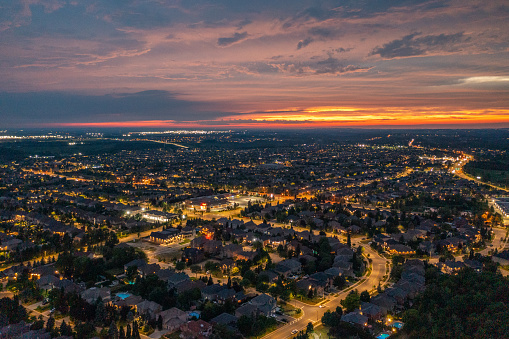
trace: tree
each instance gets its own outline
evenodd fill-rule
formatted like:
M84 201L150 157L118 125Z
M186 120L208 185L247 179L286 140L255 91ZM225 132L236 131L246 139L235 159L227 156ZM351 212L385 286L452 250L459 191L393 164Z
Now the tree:
M350 247L351 247L351 236L349 232L347 235L347 246Z
M129 280L133 281L136 277L138 274L138 267L136 265L132 265L127 268L127 270L126 274Z
M363 302L369 302L370 300L370 295L368 291L366 290L362 292L361 291L360 297L360 301Z
M163 320L161 315L160 314L157 320L157 328L160 332L162 330L163 326Z
M137 321L133 321L133 324L131 338L134 339L140 339L139 328L138 330L138 325Z
M252 330L253 323L252 319L248 318L248 317L244 315L240 317L237 323L237 326L241 334L245 336L246 337L250 335Z
M309 322L306 327L306 334L312 333L314 331L314 327L312 323L313 322Z
M60 335L65 336L72 336L72 329L70 325L66 324L65 320L63 320L61 325L60 326Z
M175 265L175 269L179 271L184 270L185 268L185 263L181 261L177 261Z
M51 316L50 316L47 321L46 326L46 331L48 332L52 332L54 328L55 324L55 319Z
M343 316L343 311L341 307L339 305L338 307L337 305L335 313L336 312L338 315L341 319L342 314Z
M95 316L94 323L99 326L103 326L107 315L105 307L102 301L103 300L98 300L96 310Z
M119 339L123 339L127 338L125 336L125 334L123 326L120 326L118 336Z
M126 339L131 339L131 327L129 323L127 323L126 329L126 333L125 335Z
M346 278L345 280L344 276L335 276L333 280L333 284L336 288L340 289L340 290L344 288L346 284Z
M360 307L360 298L359 293L356 291L358 290L354 290L349 293L345 299L340 302L342 306L346 309L346 312L352 312Z
M114 339L118 339L118 330L114 321L112 321L110 325L108 330L108 334L109 338Z
M207 283L208 286L213 285L213 280L211 276L209 276Z

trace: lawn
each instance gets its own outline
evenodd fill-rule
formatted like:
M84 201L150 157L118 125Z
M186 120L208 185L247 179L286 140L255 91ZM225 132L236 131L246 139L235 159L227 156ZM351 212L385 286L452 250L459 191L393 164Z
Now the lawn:
M299 309L288 303L284 304L283 304L280 306L282 311L285 315L290 316L296 318L298 318L302 316L302 312L297 313L297 309L298 311Z
M40 313L41 313L50 309L50 304L48 304L44 306L38 306L35 310Z
M321 302L325 300L317 296L318 297L309 298L306 296L300 296L293 299L300 301L309 305L316 305Z

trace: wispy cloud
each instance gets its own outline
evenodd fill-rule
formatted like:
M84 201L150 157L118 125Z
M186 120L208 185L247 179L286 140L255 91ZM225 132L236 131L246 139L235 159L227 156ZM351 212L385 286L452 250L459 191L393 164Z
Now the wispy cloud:
M378 55L385 59L401 58L406 57L422 56L432 52L440 51L450 53L458 50L459 46L458 45L469 40L462 32L451 34L430 35L422 36L422 33L418 32L407 35L402 38L391 41L385 44L381 47L376 47L371 51L370 55Z
M226 47L239 42L246 39L249 33L245 32L240 33L236 32L230 37L222 37L218 39L217 44L220 46Z

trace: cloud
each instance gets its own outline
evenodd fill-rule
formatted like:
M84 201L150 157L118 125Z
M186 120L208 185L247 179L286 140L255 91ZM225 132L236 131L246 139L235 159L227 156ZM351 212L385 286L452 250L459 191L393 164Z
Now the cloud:
M350 51L354 49L352 48L346 48L340 47L332 50L334 51L332 52L341 53L345 53Z
M330 57L328 59L317 62L314 70L316 74L330 74L337 75L346 73L359 72L364 72L373 68L371 67L364 67L353 65L346 65L338 59Z
M327 57L329 58L316 61L312 60L304 62L294 62L276 63L270 64L281 73L297 76L327 75L340 75L350 73L366 72L372 69L372 66L367 66L353 65L348 62L340 60L331 56Z
M229 37L222 37L218 39L217 43L219 46L223 46L225 47L239 42L246 39L249 33L245 32L241 33L236 32L233 36Z
M314 41L313 39L308 37L308 38L305 39L298 42L300 43L297 44L297 48L298 50L309 45L310 43Z
M378 55L385 59L389 59L409 57L426 55L431 52L435 52L439 51L446 52L450 52L458 50L458 44L469 41L469 38L465 37L463 32L452 34L445 34L421 36L422 33L417 32L404 36L403 38L394 40L385 44L381 47L374 48L369 55Z
M84 122L152 120L168 120L181 121L193 119L199 120L206 119L214 119L227 115L231 117L232 113L228 113L210 110L211 103L188 101L177 98L178 93L158 90L150 90L134 93L118 93L102 95L93 95L56 92L0 93L0 110L2 114L2 119L5 124L13 126L27 124L73 122Z

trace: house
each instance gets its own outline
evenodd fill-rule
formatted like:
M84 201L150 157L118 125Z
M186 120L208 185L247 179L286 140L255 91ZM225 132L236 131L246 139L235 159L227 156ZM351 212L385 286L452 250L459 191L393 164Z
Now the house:
M182 261L188 264L193 264L198 263L204 260L205 258L203 250L196 248L192 247L188 247L183 250L182 257Z
M314 290L319 295L323 294L325 290L325 286L322 285L321 282L311 278L307 278L297 281L296 286L298 290L302 291L302 293L305 293L310 290Z
M378 306L369 302L362 302L361 305L361 314L365 316L372 320L379 320L384 315L381 307Z
M466 267L465 263L458 261L446 260L445 262L441 262L437 263L437 267L439 268L442 273L451 274L455 274L460 270L465 267Z
M135 259L124 265L124 272L127 273L128 268L132 266L136 266L138 269L143 266L147 264L146 263L144 259Z
M247 303L243 305L236 309L235 314L236 317L239 318L244 315L248 317L252 317L258 313L258 310L256 306L249 303Z
M179 218L179 215L171 213L163 212L155 210L150 210L142 212L142 217L148 221L148 222L159 223L164 223Z
M328 269L323 272L329 276L329 277L333 278L337 276L341 276L343 274L342 270L337 267L332 267Z
M189 276L185 273L183 272L179 272L181 273L175 273L169 277L168 276L167 282L168 286L170 289L174 287L178 284L184 282L189 282L190 280Z
M352 312L345 314L341 317L341 321L347 322L356 325L364 327L368 325L368 317L367 317L362 314L358 312Z
M190 321L180 326L180 329L182 332L180 336L183 339L208 338L212 333L212 325L200 319L195 321Z
M224 326L228 326L232 327L237 325L238 318L228 313L223 313L215 317L210 320L211 324L219 324Z
M146 300L144 300L137 304L136 305L136 311L137 311L139 315L147 315L151 318L154 319L158 313L162 311L162 306L159 304L155 302Z
M302 269L302 265L298 260L292 259L287 259L282 261L277 264L274 270L275 272L284 276L287 277L293 274L300 274Z
M156 274L161 268L158 263L154 263L152 264L146 264L138 268L138 273L139 273L141 277L145 277L151 274Z
M206 241L203 245L203 251L208 254L214 255L219 253L222 247L222 242L217 240L208 240L210 241Z
M373 297L370 299L370 303L374 304L378 306L382 309L383 314L387 314L387 312L390 312L394 310L397 304L396 300L388 295L384 293L378 295Z
M273 283L273 282L277 281L277 280L279 276L278 274L271 270L265 270L259 273L259 275L260 277L264 275L267 276L268 280L269 283Z
M252 299L251 298L250 304L255 305L260 313L266 315L264 316L269 316L274 314L277 306L276 301L274 298L266 294L261 294L256 297Z
M170 333L175 331L179 329L183 325L187 322L187 313L177 308L174 307L167 310L158 313L157 318L161 316L163 323L163 328L170 331Z
M389 244L386 249L387 252L393 255L412 255L416 253L417 252L408 246L396 243L397 244Z
M47 265L39 266L33 269L30 273L30 278L34 278L39 279L42 277L50 275L54 276L56 274L57 270L55 266L55 264L49 264Z
M220 291L224 289L227 289L227 287L219 284L213 284L205 287L201 290L202 297L204 300L208 300L213 301L217 300L217 296Z
M234 289L230 288L231 289L225 288L224 288L217 293L217 299L218 303L222 304L226 302L228 300L235 300L237 294Z
M81 297L90 304L94 304L97 300L99 298L101 298L103 302L109 302L111 299L111 291L109 288L105 287L101 288L93 287L81 292Z
M223 257L230 258L234 258L237 253L241 253L243 249L244 248L240 245L236 244L231 244L224 246L222 249L222 253Z
M227 272L233 268L236 267L236 262L231 259L223 259L219 264L220 267L223 272Z
M207 238L204 236L198 236L200 237L195 237L192 241L191 239L190 246L192 248L203 249L204 244L207 242Z
M167 282L170 276L171 276L176 273L175 272L174 270L166 269L162 269L158 271L154 274L161 280Z
M184 237L177 228L170 228L157 232L152 232L149 237L149 240L156 243L161 244L167 244L184 240Z
M46 275L37 280L36 283L40 289L47 291L52 290L52 289L56 287L54 286L61 280L55 276L51 275Z

